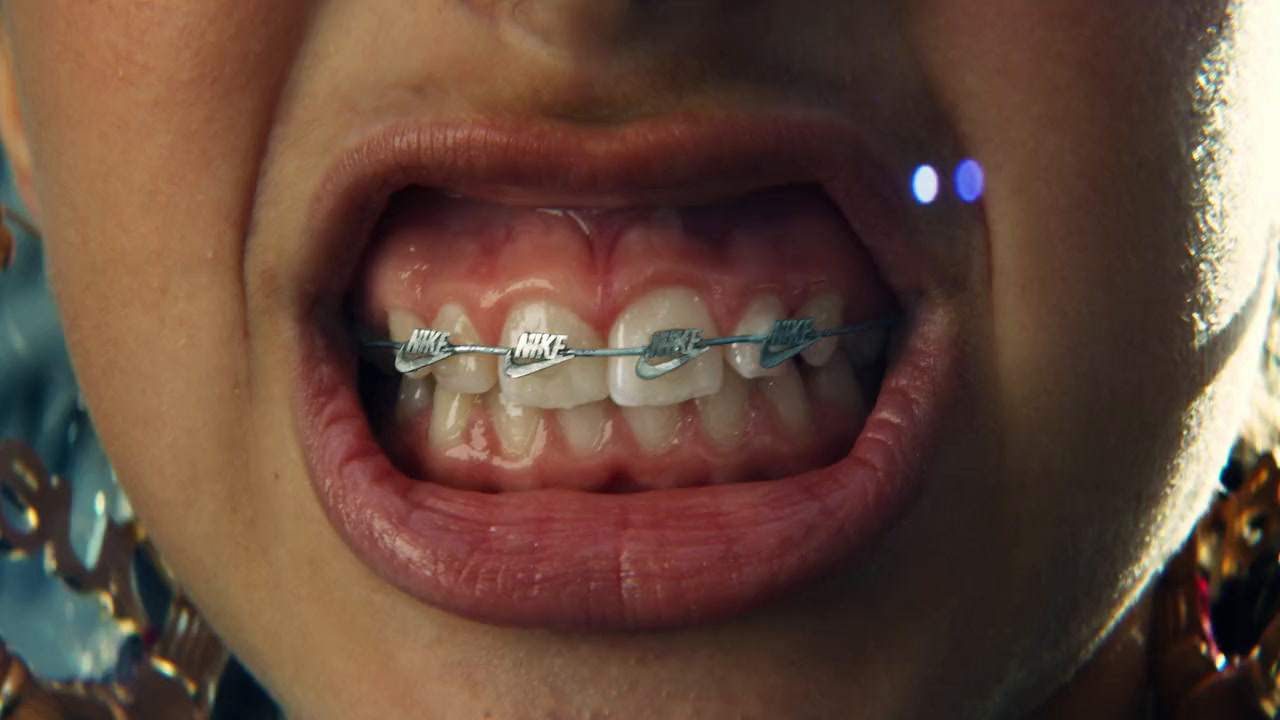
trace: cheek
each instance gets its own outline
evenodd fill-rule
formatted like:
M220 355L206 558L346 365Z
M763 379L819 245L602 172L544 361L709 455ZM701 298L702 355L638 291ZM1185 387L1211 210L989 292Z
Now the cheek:
M1204 373L1186 371L1198 347L1193 304L1204 298L1205 277L1190 258L1218 240L1197 233L1193 202L1197 181L1186 153L1199 133L1193 90L1201 61L1208 50L1203 29L1215 19L1207 2L1154 13L1125 3L1029 2L1009 0L985 3L917 2L916 39L928 73L957 127L964 145L985 167L994 353L1006 401L1007 427L1026 427L1033 416L1079 426L1081 417L1113 417L1132 426L1154 418L1166 431L1231 353L1194 359ZM1258 288L1257 255L1237 252L1218 257L1221 269L1250 270L1245 289Z
M930 80L966 150L986 168L985 210L990 258L975 274L989 290L989 307L976 311L990 323L991 393L996 399L1001 492L1017 501L1008 521L1031 549L1020 562L1033 569L1056 557L1064 577L1118 584L1130 567L1154 567L1181 540L1204 503L1240 421L1258 356L1270 284L1262 234L1234 246L1224 239L1246 229L1235 224L1210 229L1197 221L1199 209L1235 202L1230 192L1205 194L1201 169L1188 157L1207 121L1195 90L1202 62L1215 46L1203 38L1215 18L1207 2L1149 12L1129 3L1005 2L915 4L915 40ZM1111 537L1083 566L1079 549L1090 539ZM1229 308L1224 321L1207 322L1209 307Z
M1204 39L1226 2L1171 4L1147 11L1132 3L1031 0L960 3L928 0L909 5L917 55L963 146L986 170L987 266L973 270L990 303L973 313L990 326L990 345L978 343L997 408L992 424L992 503L982 523L993 532L998 584L1014 577L1047 590L1016 599L1006 617L1039 617L1046 602L1074 619L1053 630L1027 662L1041 662L1071 632L1102 627L1183 539L1206 504L1245 407L1261 344L1271 284L1265 237L1232 217L1212 228L1198 221L1202 210L1232 206L1244 181L1238 177L1216 192L1203 187L1208 172L1188 157L1200 138L1210 100L1197 95L1197 74L1214 44ZM1214 121L1232 121L1220 105Z
M193 485L174 481L177 467L219 467L193 454L235 448L244 399L243 243L272 108L288 57L290 36L303 17L294 3L185 2L181 3L51 1L10 6L7 21L13 44L22 107L31 138L51 274L77 372L109 453L145 516L149 507L192 500Z

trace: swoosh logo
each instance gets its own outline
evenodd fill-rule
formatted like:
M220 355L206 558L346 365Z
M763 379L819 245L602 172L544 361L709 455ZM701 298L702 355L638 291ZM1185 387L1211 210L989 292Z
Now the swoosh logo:
M822 337L813 329L813 318L776 320L761 348L759 362L763 368L774 368L816 343Z
M636 373L641 379L650 380L666 374L680 367L709 350L709 346L701 346L701 331L697 329L667 329L652 333L649 345L642 356L637 360ZM651 361L665 356L671 359L656 363Z
M562 363L574 357L569 355L563 355L546 359L528 362L517 362L513 359L514 351L510 351L501 357L501 370L508 377L514 379L521 378Z
M396 370L402 373L410 373L431 365L452 356L455 352L449 341L449 332L420 328L412 331L409 339L396 351L394 363Z
M646 357L641 357L637 360L636 373L641 379L650 380L666 374L678 368L711 349L704 347L691 350L686 353L663 362L655 364L651 363Z

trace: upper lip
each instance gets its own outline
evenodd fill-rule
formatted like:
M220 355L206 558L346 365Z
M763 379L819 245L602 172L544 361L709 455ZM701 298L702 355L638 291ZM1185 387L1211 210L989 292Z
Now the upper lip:
M415 184L514 204L559 207L601 207L699 204L785 183L816 183L824 188L879 264L886 228L901 228L902 199L890 171L876 160L855 125L822 113L794 111L782 113L690 113L640 121L621 127L585 127L531 120L521 121L461 117L444 121L394 121L378 128L334 159L312 199L306 232L311 241L305 262L306 286L317 291L316 300L337 298L346 290L374 225L392 192ZM885 276L901 299L928 287L926 268L916 261ZM893 243L903 240L895 231Z

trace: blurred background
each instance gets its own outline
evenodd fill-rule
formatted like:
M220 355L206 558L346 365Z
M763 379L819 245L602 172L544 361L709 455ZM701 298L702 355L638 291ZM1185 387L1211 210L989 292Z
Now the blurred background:
M82 404L65 348L63 335L45 278L42 251L36 238L15 229L17 244L13 264L0 275L0 438L18 439L35 449L49 472L72 484L70 539L75 552L87 566L95 564L107 518L128 519L131 515L129 504L117 484ZM0 538L0 639L37 674L50 679L99 678L113 673L128 638L99 598L77 594L46 572L43 556L18 557ZM8 161L0 158L0 203L27 216L14 186ZM25 514L15 494L7 489L0 493L4 516L20 528L27 528Z

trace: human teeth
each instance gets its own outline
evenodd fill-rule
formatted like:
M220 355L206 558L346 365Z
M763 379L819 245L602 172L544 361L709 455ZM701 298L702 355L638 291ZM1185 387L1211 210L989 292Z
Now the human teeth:
M495 390L485 395L486 405L490 413L503 455L510 457L520 457L530 454L535 437L539 434L542 414L542 409L522 405L512 402L501 390Z
M781 425L787 431L794 435L800 435L809 429L811 421L809 402L799 372L793 363L787 363L784 373L776 377L761 378L754 381L760 389Z
M610 358L608 364L608 387L610 396L616 404L627 407L673 405L689 399L712 394L720 388L723 375L722 350L718 347L713 347L677 369L653 379L642 379L636 375L636 357ZM652 333L659 330L693 328L702 330L711 336L714 325L709 311L701 299L693 290L683 287L670 287L653 291L629 306L619 315L610 331L609 342L612 348L643 346L648 344Z
M861 367L871 364L883 354L887 343L887 331L882 328L874 328L845 335L842 340L842 344L852 363L856 366Z
M609 435L609 429L606 418L606 403L599 401L582 405L569 409L557 410L556 416L564 438L569 448L580 455L590 454L601 448Z
M673 439L680 416L680 409L678 405L661 405L644 407L622 407L622 413L629 425L632 435L640 449L648 453L655 453L666 447Z
M860 419L865 418L868 410L867 402L853 374L851 365L847 356L843 350L837 349L833 354L829 362L818 368L814 368L807 378L806 383L809 397L816 403L824 404L844 415Z
M411 374L402 378L400 382L395 410L396 422L403 423L411 420L432 406L435 384L434 380L429 377L416 377Z
M799 308L794 317L799 318L814 318L813 327L817 330L831 329L840 326L843 314L844 301L840 296L833 293L823 293L811 298ZM801 352L801 356L809 365L818 366L827 362L838 344L838 337L832 336L820 340Z
M732 449L738 446L744 437L746 429L745 420L749 389L748 381L733 373L726 373L719 391L711 395L699 398L695 401L702 429L709 440L718 447L725 450Z
M464 353L445 359L432 366L439 386L457 393L483 394L493 387L497 380L497 359L494 355L474 353ZM476 329L460 305L449 303L440 308L430 328L448 332L450 344L479 344L483 342Z
M774 295L762 295L752 299L731 334L736 335L756 335L769 333L775 321L785 318L785 310L780 300ZM754 343L740 343L729 346L725 353L726 360L743 378L754 378L780 375L782 371L781 367L765 368L759 363L761 345Z
M400 343L407 342L413 330L419 328L426 327L425 323L412 312L399 308L389 308L387 315L388 333L392 341ZM425 377L431 372L432 366L428 366L408 374L409 377L420 378Z
M565 409L604 399L610 395L606 379L606 360L602 358L575 358L560 364L544 369L521 378L510 378L503 374L498 375L502 393L515 403L541 408ZM601 339L594 329L573 312L563 306L535 300L519 305L509 313L502 331L502 346L515 347L521 334L525 332L549 332L567 335L565 346L575 348L597 348L602 346Z
M387 322L390 339L396 342L406 342L413 329L425 326L415 314L410 311L399 308L390 308L387 312Z
M437 384L432 403L432 416L428 434L429 445L437 448L453 445L461 440L466 427L466 420L472 408L476 403L479 396L474 394L458 393Z

